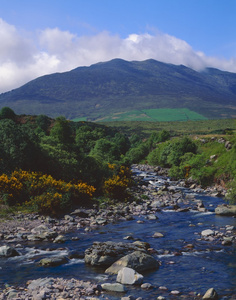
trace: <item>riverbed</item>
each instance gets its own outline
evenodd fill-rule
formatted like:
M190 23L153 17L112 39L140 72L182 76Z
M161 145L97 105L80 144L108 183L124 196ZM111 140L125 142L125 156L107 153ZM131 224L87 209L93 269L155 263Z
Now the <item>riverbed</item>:
M182 194L186 193L196 200L201 200L206 208L206 212L189 209L185 211L179 211L167 206L153 212L157 218L147 218L147 214L143 213L133 215L133 219L128 221L124 220L108 224L87 232L82 227L66 234L66 241L62 245L49 242L28 242L23 245L18 245L18 250L21 255L16 257L0 259L0 284L3 289L5 285L22 286L29 280L47 277L53 277L74 278L82 280L88 280L96 283L115 282L117 276L110 276L104 273L104 269L87 266L82 258L73 258L66 264L56 267L40 267L37 262L44 257L53 256L66 256L72 250L83 252L92 245L94 241L132 242L136 240L140 240L149 243L153 250L152 254L160 263L160 269L144 273L144 282L150 283L154 288L145 291L138 286L128 286L126 295L131 295L135 298L154 299L161 295L167 299L182 299L181 296L171 296L170 292L176 290L187 299L192 299L197 295L204 295L207 289L214 288L220 296L220 299L235 299L236 291L236 244L224 245L218 239L210 238L202 239L201 232L208 229L224 234L228 228L236 227L236 219L232 217L217 216L214 212L215 207L224 202L223 198L213 197L203 193L193 193L187 189L180 189ZM96 298L121 299L121 294L105 293ZM158 238L153 236L156 231L164 235ZM138 176L140 170L134 170Z

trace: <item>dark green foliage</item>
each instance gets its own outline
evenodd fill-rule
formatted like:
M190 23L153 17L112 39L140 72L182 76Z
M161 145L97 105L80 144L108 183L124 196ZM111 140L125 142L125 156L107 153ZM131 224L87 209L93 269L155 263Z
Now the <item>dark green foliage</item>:
M72 144L73 142L73 134L72 129L70 125L68 120L67 120L63 117L59 117L55 119L57 120L56 121L53 127L50 132L50 136L56 140L57 142L65 145Z
M15 112L10 108L8 107L3 107L0 112L0 119L10 119L14 120L16 116Z
M35 122L39 129L43 131L45 133L47 133L48 129L49 131L50 122L51 124L49 117L48 117L45 115L38 115L35 120Z
M170 145L170 153L168 156L168 164L172 165L176 165L178 166L180 164L181 158L185 153L192 153L196 154L197 149L197 145L190 139L188 137L184 137L184 138L177 141L171 144Z
M124 162L125 164L129 164L138 163L145 159L149 152L149 147L148 143L143 143L135 147L130 149L126 154L124 158Z
M39 162L41 154L38 143L37 137L34 133L33 130L26 126L19 126L13 121L9 119L4 119L0 121L0 134L1 138L0 145L0 172L4 172L9 173L17 168L21 168L26 170L30 169L34 170L39 167Z

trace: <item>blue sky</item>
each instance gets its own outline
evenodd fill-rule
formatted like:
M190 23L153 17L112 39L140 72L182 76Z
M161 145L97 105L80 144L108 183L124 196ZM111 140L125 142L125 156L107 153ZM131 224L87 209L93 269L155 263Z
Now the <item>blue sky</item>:
M200 70L206 67L214 67L236 73L236 0L80 0L0 0L0 92L4 92L17 87L39 76L50 73L67 71L82 65L89 65L101 61L105 61L118 57L128 60L142 60L150 58L173 64L183 64L196 70Z

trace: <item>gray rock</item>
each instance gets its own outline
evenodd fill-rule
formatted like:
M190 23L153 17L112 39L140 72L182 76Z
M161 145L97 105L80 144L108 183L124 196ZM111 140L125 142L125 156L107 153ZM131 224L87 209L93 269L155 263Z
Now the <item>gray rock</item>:
M113 274L117 274L121 268L122 269L124 267L128 267L133 269L138 272L140 272L159 268L159 264L157 260L156 260L150 255L140 251L134 251L134 252L125 256L118 260L114 263L107 269L106 269L105 273Z
M56 237L57 235L57 233L46 226L44 225L40 225L31 230L31 232L32 234L28 236L28 240L36 241L39 240L43 240L52 239Z
M148 220L157 220L158 218L155 214L151 214L146 217Z
M10 289L7 293L7 299L16 299L17 297L17 291L14 289Z
M142 245L136 245L133 243L123 243L121 242L117 243L109 241L107 242L94 242L91 248L86 249L85 252L85 263L90 264L94 266L101 266L108 267L120 258L136 250L140 250L141 246ZM142 248L144 252L147 249L143 248Z
M155 232L152 237L155 238L160 238L165 236L163 234L159 232Z
M5 246L1 246L0 249L0 257L11 257L18 256L20 255L18 251L11 247L7 245L3 245Z
M235 215L236 217L236 205L226 205L228 206L222 205L220 205L216 207L215 212L218 215L224 215L231 216Z
M54 240L53 242L56 243L65 243L66 239L65 236L61 235L58 235Z
M153 285L149 283L145 283L141 285L141 288L144 289L149 290L147 289L152 289L153 287Z
M203 230L201 233L202 236L205 237L210 236L215 234L213 230L209 229L205 229L207 230Z
M120 292L126 292L126 290L125 286L119 283L104 283L102 284L101 285L102 289L107 291Z
M211 289L208 289L206 293L204 295L202 299L205 300L216 300L218 299L218 295L214 288L209 288Z
M40 266L49 267L53 267L58 266L64 264L68 262L68 258L67 258L63 256L59 257L57 257L45 258L40 260L39 263Z
M138 273L134 270L130 268L124 267L118 273L116 281L123 284L138 285L142 284L143 280L143 276L142 275Z

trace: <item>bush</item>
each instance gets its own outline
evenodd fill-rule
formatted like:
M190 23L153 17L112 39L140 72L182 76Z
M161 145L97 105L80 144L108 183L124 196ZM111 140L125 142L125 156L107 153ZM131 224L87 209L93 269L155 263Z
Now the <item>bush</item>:
M104 193L107 197L114 199L121 200L126 200L129 196L127 192L127 188L131 186L132 182L131 177L131 173L128 167L121 166L119 170L118 174L114 174L112 177L105 180L103 187Z
M20 171L15 171L9 176L3 173L0 177L0 187L2 199L9 205L18 205L25 204L29 207L36 209L39 212L45 214L55 214L67 211L73 206L89 203L95 191L95 188L83 182L72 183L59 180L55 180L52 176L34 172L30 172L19 170Z

